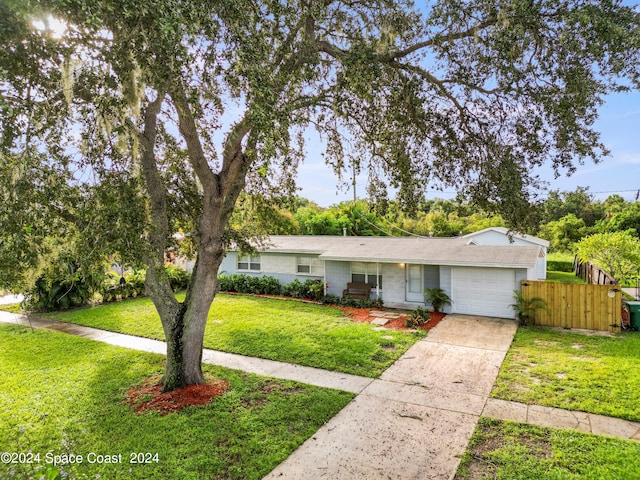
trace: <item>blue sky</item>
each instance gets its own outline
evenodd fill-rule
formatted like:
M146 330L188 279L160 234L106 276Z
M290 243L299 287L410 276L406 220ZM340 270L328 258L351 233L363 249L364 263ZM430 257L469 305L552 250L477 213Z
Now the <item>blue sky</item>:
M555 179L552 170L539 170L540 175L549 183L548 188L553 190L572 191L579 187L588 187L597 199L604 200L614 191L627 200L634 200L636 193L640 188L640 91L609 95L605 103L599 110L599 119L596 123L596 129L601 133L603 142L611 152L610 156L602 158L601 162L597 164L590 162L578 167L576 172L570 177L564 176ZM311 140L307 146L307 156L299 168L298 185L301 189L299 194L325 207L353 197L353 191L338 188L339 181L331 168L325 165L315 142ZM452 198L456 193L450 189L444 192L427 190L426 198ZM366 173L358 176L357 187L359 197L365 197Z

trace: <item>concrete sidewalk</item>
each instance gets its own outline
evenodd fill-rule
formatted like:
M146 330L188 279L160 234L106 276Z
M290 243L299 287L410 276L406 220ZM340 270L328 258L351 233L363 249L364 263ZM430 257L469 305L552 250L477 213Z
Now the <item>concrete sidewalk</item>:
M335 480L368 479L451 479L455 474L461 457L480 416L529 423L552 428L576 430L640 441L640 424L619 419L488 398L500 367L517 329L514 321L471 316L449 315L423 339L413 346L376 380L368 378L205 349L202 359L205 363L352 392L359 395L264 479L310 479L323 478ZM166 349L164 342L48 320L32 319L33 328L45 328L128 348L164 354ZM0 311L0 322L29 325L27 317Z
M207 349L203 350L203 363L224 367L276 378L297 381L311 385L357 393L361 392L374 380L370 378L297 365L276 361L251 357ZM117 346L159 354L166 354L166 342L107 331L79 325L44 319L34 318L29 319L23 315L18 315L0 311L0 322L48 329L86 338Z
M529 405L497 399L488 399L481 416L498 419L530 424L550 428L566 430L572 430L630 440L640 441L640 423L617 418L576 411L571 411L550 407L535 405Z
M453 477L490 392L502 362L517 329L514 321L468 316L448 315L428 336L413 346L377 380L373 381L366 389L264 479L399 479L449 479Z

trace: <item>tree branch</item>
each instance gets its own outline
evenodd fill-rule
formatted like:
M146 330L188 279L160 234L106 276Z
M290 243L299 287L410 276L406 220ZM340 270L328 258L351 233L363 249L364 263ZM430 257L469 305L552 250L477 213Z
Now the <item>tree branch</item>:
M154 152L157 132L157 118L166 94L164 91L158 91L156 99L148 105L144 113L144 126L142 132L138 131L138 136L143 147L141 157L142 170L150 199L151 217L154 228L150 240L158 263L162 264L164 260L164 252L166 239L169 233L166 194L166 190L158 169Z
M176 109L178 116L179 130L186 143L190 162L206 194L212 190L218 183L217 175L210 168L205 156L204 151L198 132L196 123L185 93L184 88L180 83L171 87L169 93Z
M494 26L497 22L497 18L493 16L462 32L446 34L436 34L433 38L420 42L405 49L396 52L383 55L379 58L382 62L403 58L421 49L445 43L451 43L458 40L475 36L478 31Z
M166 188L159 172L154 151L156 143L157 127L157 118L166 95L165 90L159 90L156 99L149 103L144 113L144 127L142 132L138 131L138 136L142 145L141 161L143 174L150 199L151 218L153 227L149 235L152 248L152 256L146 260L148 266L145 284L145 288L162 318L174 318L180 306L174 295L169 282L163 270L166 241L169 235L168 213L167 209ZM163 320L163 327L167 333L167 326Z

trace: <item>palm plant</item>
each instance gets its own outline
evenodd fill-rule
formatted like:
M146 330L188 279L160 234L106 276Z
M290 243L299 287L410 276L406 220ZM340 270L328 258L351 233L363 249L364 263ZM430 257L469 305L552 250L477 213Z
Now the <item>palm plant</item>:
M425 302L431 304L434 312L440 312L443 306L448 305L452 305L452 302L450 298L444 290L440 288L428 288L424 290L423 294L425 297Z
M515 310L520 326L526 326L528 320L533 319L537 310L543 310L549 313L549 309L545 300L539 297L525 298L521 291L517 290L514 290L514 297L515 303L510 306Z

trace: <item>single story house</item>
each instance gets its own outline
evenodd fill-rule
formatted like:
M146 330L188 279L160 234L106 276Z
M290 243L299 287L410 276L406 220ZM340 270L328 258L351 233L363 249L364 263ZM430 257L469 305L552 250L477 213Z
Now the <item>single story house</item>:
M490 227L479 231L468 234L463 237L478 245L532 245L541 247L541 252L537 262L536 269L537 279L542 280L546 279L547 265L547 252L550 242L546 240L536 237L511 231L503 227Z
M270 236L256 255L243 255L230 249L221 265L219 272L229 274L239 273L262 276L274 276L284 285L294 280L318 279L323 281L326 294L341 296L348 282L369 283L372 287L371 298L382 298L386 306L408 308L424 305L424 288L442 288L452 300L452 305L444 309L448 312L514 318L512 306L514 290L519 289L521 280L537 278L537 261L543 250L539 245L531 244L481 245L465 237L445 238L401 237L290 236Z

